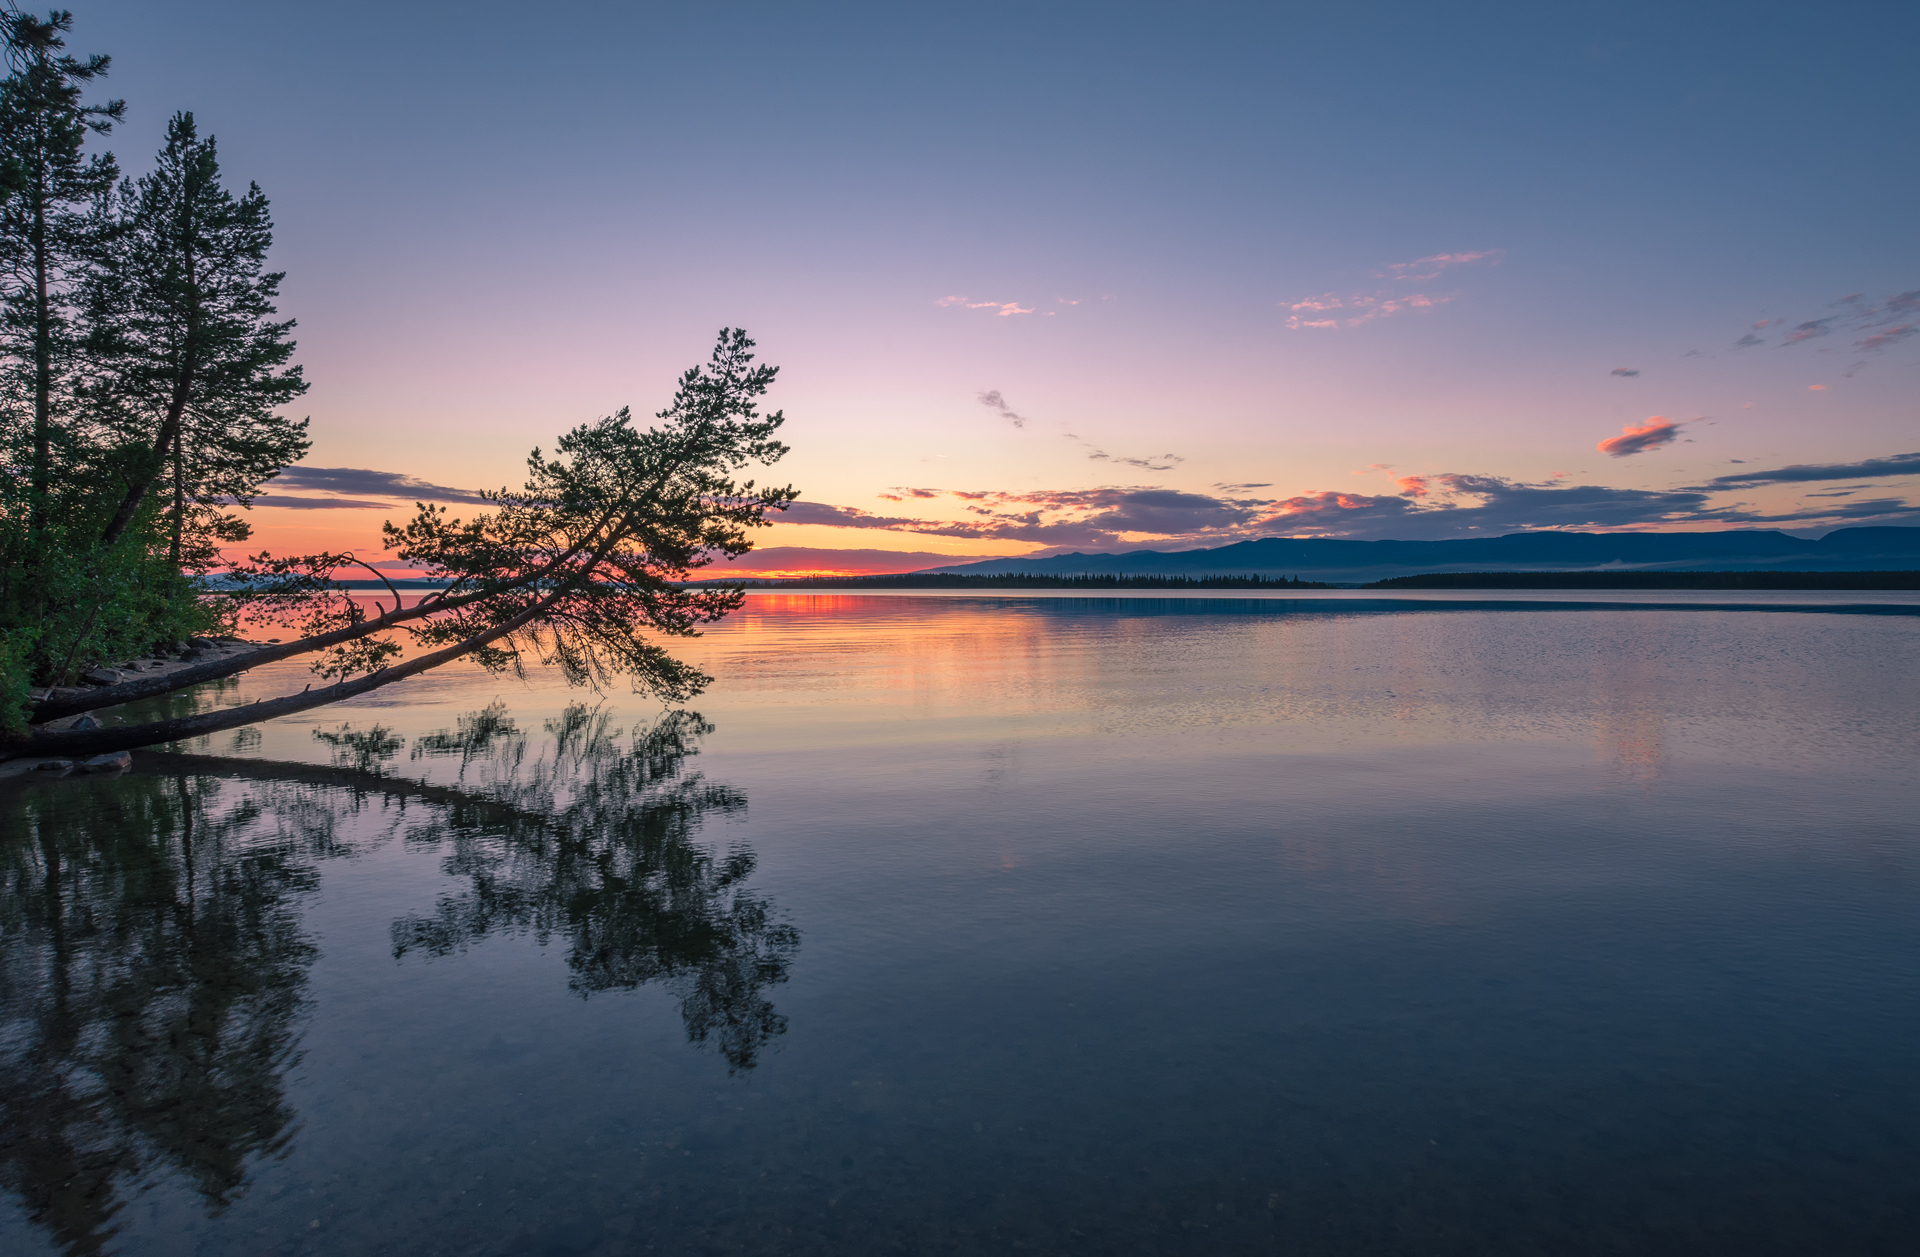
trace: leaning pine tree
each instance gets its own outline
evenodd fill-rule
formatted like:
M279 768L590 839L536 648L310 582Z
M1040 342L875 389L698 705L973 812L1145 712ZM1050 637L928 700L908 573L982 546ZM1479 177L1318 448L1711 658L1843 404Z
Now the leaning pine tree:
M189 739L350 698L466 657L491 670L519 670L531 662L556 666L574 683L599 685L624 675L636 689L676 703L699 693L711 678L672 656L653 636L686 637L742 605L741 587L688 588L686 578L721 555L736 557L752 548L750 532L795 499L797 492L734 479L749 464L773 464L788 451L774 436L784 417L756 409L777 369L753 364L752 343L741 330L724 330L708 364L687 371L657 425L640 429L626 409L560 437L555 458L533 451L524 488L487 493L494 507L467 521L449 518L444 508L424 504L405 526L386 525L388 548L447 585L412 608L379 606L371 616L330 582L333 573L356 561L347 553L258 561L236 572L240 588L229 594L243 614L269 614L300 626L296 641L155 678L47 699L30 711L35 726L69 715L163 694L280 659L313 654L315 671L337 683L251 704L149 723L87 730L31 728L6 748L15 754L78 756ZM406 660L394 630L407 633L422 652Z

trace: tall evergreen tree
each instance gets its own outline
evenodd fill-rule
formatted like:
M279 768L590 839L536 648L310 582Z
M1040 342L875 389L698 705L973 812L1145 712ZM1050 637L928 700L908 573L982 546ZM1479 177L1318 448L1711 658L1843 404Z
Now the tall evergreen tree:
M124 113L124 101L83 105L83 86L106 74L110 59L103 54L81 59L61 53L73 21L70 12L54 11L43 21L19 12L0 13L0 27L14 71L0 86L0 174L7 196L0 208L0 389L4 389L9 462L27 462L26 549L37 550L49 517L59 461L75 452L72 432L61 433L61 424L72 420L78 339L74 307L75 293L88 266L96 221L89 211L118 178L112 154L85 156L81 149L89 133L105 134Z
M287 365L294 351L293 320L274 321L281 273L264 270L273 230L267 201L256 183L238 198L222 186L214 138L199 138L192 113L178 113L171 120L153 173L119 185L116 222L89 283L90 350L101 376L96 398L123 443L124 491L101 539L111 546L129 529L150 493L165 492L170 562L203 568L214 559L213 542L246 538L246 524L219 509L228 503L246 504L276 471L301 457L309 446L305 419L293 421L274 412L307 391L300 367Z

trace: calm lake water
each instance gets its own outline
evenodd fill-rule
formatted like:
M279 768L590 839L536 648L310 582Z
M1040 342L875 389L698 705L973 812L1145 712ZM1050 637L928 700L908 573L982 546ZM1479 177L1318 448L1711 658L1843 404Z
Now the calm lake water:
M1 782L0 1249L10 1254L1240 1253L1337 1254L1910 1254L1920 1225L1920 599L1899 595L1410 598L842 596L767 595L684 651L719 678L693 714L455 667L361 701L139 759L125 778ZM201 701L230 703L306 684L303 668L279 664Z

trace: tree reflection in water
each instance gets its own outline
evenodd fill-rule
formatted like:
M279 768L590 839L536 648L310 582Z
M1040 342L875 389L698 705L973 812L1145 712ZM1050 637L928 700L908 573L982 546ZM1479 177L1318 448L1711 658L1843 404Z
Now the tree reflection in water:
M110 1241L128 1190L167 1175L185 1181L216 1215L244 1194L252 1165L288 1151L298 1126L283 1089L310 1006L306 973L319 952L302 919L323 860L352 853L340 836L343 820L369 814L385 835L446 848L446 867L469 887L391 926L395 955L454 953L488 933L567 939L570 988L582 996L658 982L676 994L691 1042L716 1046L732 1070L748 1069L785 1025L766 992L786 977L799 935L743 884L755 861L743 848L715 855L693 841L704 816L743 810L744 797L682 768L711 726L692 713L670 713L623 747L604 714L578 705L547 725L552 744L529 761L525 736L497 706L461 719L456 730L415 740L414 758L459 757L459 783L448 788L381 775L398 748L387 731L329 736L341 766L331 769L204 756L152 757L128 777L14 784L0 798L0 1181L66 1252L97 1253Z
M283 1096L282 1074L294 1061L308 968L317 952L301 921L302 902L317 886L315 859L333 850L332 814L284 788L256 787L237 797L217 780L184 776L136 776L112 782L58 782L22 790L7 799L0 912L0 1178L69 1252L96 1252L112 1234L124 1183L160 1170L180 1174L217 1214L241 1194L249 1163L285 1149L296 1121Z
M464 719L458 732L420 740L425 754L461 756L463 782L477 757L513 766L474 792L502 808L482 814L450 808L408 831L409 842L447 845L446 871L470 882L469 889L443 897L432 912L393 924L394 954L447 955L488 934L533 934L544 946L555 934L567 937L570 989L583 996L660 981L677 994L690 1040L714 1043L734 1071L753 1067L760 1051L786 1024L763 992L785 978L799 935L743 884L755 865L753 854L739 847L719 857L691 841L703 817L744 810L745 800L735 789L682 773L682 763L712 726L693 713L672 712L634 739L630 752L617 754L606 715L577 705L546 726L556 745L553 756L524 767L523 737L497 708Z

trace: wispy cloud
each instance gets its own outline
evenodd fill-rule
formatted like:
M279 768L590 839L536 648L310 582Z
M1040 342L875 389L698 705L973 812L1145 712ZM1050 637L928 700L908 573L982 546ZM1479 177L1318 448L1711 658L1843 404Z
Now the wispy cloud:
M1027 421L1026 417L1014 411L1005 400L999 390L995 389L977 393L976 398L979 403L997 411L1017 428L1024 428Z
M969 309L992 309L1000 317L1033 313L1035 308L1019 306L1017 302L976 302L964 296L949 295L936 300L934 304L940 307L959 307Z
M1636 377L1641 374L1640 370L1635 368L1620 367L1616 367L1609 373L1613 376L1620 377Z
M1290 311L1285 326L1291 330L1325 330L1356 327L1407 312L1427 310L1456 300L1455 295L1427 292L1409 293L1393 288L1384 288L1369 292L1340 293L1328 292L1280 304ZM1450 269L1473 264L1498 265L1505 256L1502 250L1480 251L1438 254L1405 263L1390 264L1372 273L1377 278L1398 282L1414 282L1434 279Z
M1677 436L1682 424L1657 415L1649 417L1645 424L1624 426L1621 435L1600 441L1595 448L1613 458L1621 458L1645 452L1671 443Z
M1484 262L1489 265L1498 265L1504 260L1504 250L1495 249L1481 251L1437 254L1406 263L1391 264L1374 273L1375 277L1409 281L1419 281L1434 278L1450 268Z
M1108 461L1147 470L1163 471L1172 469L1185 461L1183 457L1173 454L1165 454L1155 457L1142 458L1115 456L1094 448L1088 455L1089 460L1100 461Z
M1802 322L1785 336L1785 343L1792 344L1829 335L1833 329L1831 325L1836 321L1835 316Z
M1115 455L1074 432L1061 432L1062 437L1083 447L1087 452L1085 457L1091 461L1105 462L1153 471L1170 471L1185 461L1182 456L1172 453L1141 457ZM998 388L977 393L976 400L1005 418L1016 428L1025 428L1030 421L1029 417L1014 411ZM925 491L911 491L916 496L928 496ZM890 500L901 500L882 494Z
M1920 332L1920 288L1890 295L1878 303L1870 302L1860 293L1846 295L1830 302L1826 308L1840 312L1804 320L1796 324L1780 338L1779 347L1787 347L1824 338L1844 330L1864 334L1852 344L1858 350L1873 352L1883 351ZM1784 317L1759 320L1734 345L1739 348L1748 348L1767 343L1766 338L1757 334L1786 324Z
M1455 300L1452 295L1414 294L1399 296L1356 294L1343 298L1327 294L1288 306L1290 310L1312 313L1335 311L1346 312L1322 318L1309 318L1297 313L1289 316L1285 324L1290 330L1352 328L1401 313L1432 308Z

